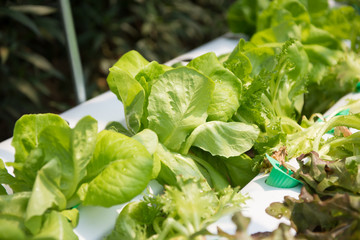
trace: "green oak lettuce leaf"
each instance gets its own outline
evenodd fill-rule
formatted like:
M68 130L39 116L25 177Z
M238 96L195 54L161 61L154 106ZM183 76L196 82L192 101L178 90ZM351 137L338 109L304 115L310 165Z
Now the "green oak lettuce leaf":
M0 196L0 239L5 239L75 239L79 238L73 233L73 229L67 218L66 218L59 212L55 211L51 211L44 214L44 218L37 233L33 234L34 230L26 226L26 210L28 206L28 203L32 193L30 192L21 192L10 195Z
M158 138L156 134L156 133L149 129L144 129L144 130L131 137L141 143L153 157L158 148L158 143L159 145ZM156 179L161 169L161 163L159 159L157 158L153 158L153 168L152 179Z
M38 171L33 186L31 196L26 213L26 222L27 226L31 226L35 233L38 231L41 225L44 213L49 209L63 210L67 207L71 207L77 203L76 193L79 187L80 183L86 175L86 167L92 156L95 145L97 133L97 121L88 116L81 119L73 129L68 126L53 126L43 129L39 136L39 141L38 148L43 152L43 166ZM76 203L72 202L75 197Z
M136 140L121 134L113 131L103 130L98 136L93 156L86 168L87 174L79 191L82 193L80 197L83 201L83 205L96 205L108 207L114 205L123 203L130 200L134 197L142 192L146 187L151 179L153 171L153 160L150 154L142 144Z
M137 81L126 72L118 67L114 66L115 67L110 68L110 73L107 79L108 83L110 87L111 91L115 93L123 104L124 108L126 123L128 127L132 134L134 134L140 130L141 126L141 121L143 113L143 109L145 104L145 91L139 82Z
M329 8L322 12L322 14L312 21L315 26L325 30L329 32L337 38L339 39L346 40L350 41L350 46L351 50L357 52L359 48L357 45L359 42L358 35L359 37L360 32L359 32L360 16L354 7L350 6L341 6L334 8Z
M213 155L228 157L238 156L245 152L249 150L253 147L254 143L258 137L260 130L256 125L244 123L236 122L228 122L212 121L203 124L196 128L187 139L182 152L183 154L187 154L191 146L195 146L209 152Z
M191 61L187 66L192 67L196 69L200 72L214 81L215 87L212 96L210 105L208 109L208 116L207 121L213 121L217 120L226 122L231 118L238 108L240 104L240 100L242 91L242 84L240 80L233 73L227 69L221 64L216 56L214 52L210 52L196 58Z
M25 224L31 231L34 234L39 233L44 216L44 215L47 210L50 209L62 210L66 208L67 200L63 193L60 191L61 171L60 162L54 159L44 165L38 172L31 195L26 211Z
M166 148L163 144L159 143L157 148L153 156L154 161L160 161L161 165L160 171L156 179L160 184L165 185L171 185L175 186L178 184L177 180L177 176L182 176L186 178L192 177L196 179L200 179L203 185L204 190L210 188L211 180L210 176L204 176L206 170L203 169L201 165L199 166L194 159L188 156L183 155L179 153L173 152ZM210 181L207 181L208 178Z
M161 65L156 62L149 62L145 59L137 51L130 51L122 56L113 66L110 70L107 80L110 89L124 105L125 116L128 129L134 134L147 126L147 103L153 80L170 68L164 65Z
M67 122L59 116L54 114L31 114L22 116L15 124L12 145L15 150L15 159L14 163L7 163L14 167L14 173L17 180L22 182L22 189L18 190L31 190L36 177L37 170L38 170L44 165L42 151L38 149L40 135L43 129L50 127L68 127Z
M72 130L70 127L56 127L46 128L42 133L39 140L39 147L43 150L45 162L49 162L52 160L56 159L59 165L59 172L61 170L60 189L67 199L70 199L76 192L80 183L86 175L87 173L86 167L92 157L94 150L98 132L97 121L88 115L80 120Z
M51 211L48 213L46 213L44 217L45 219L43 223L42 227L39 233L38 233L32 238L35 239L65 239L74 240L78 239L78 237L73 231L73 227L66 217L61 214L60 212L55 211Z
M13 175L9 174L7 169L2 159L0 157L0 195L7 195L7 192L5 188L2 184L5 184L10 186L12 190L18 192L15 190L19 190L17 188L18 183L20 185L20 189L22 184L21 180L20 183Z
M25 227L24 223L25 219L25 214L28 202L32 192L21 192L19 193L15 193L11 195L0 195L0 239L26 239L30 234L29 230Z
M236 187L243 187L253 179L259 172L257 165L258 164L257 159L252 158L245 154L242 154L238 156L232 157L227 158L218 156L213 156L208 152L206 152L198 148L192 148L192 154L194 159L202 159L201 163L205 166L204 161L214 169L217 173L226 178L231 186Z
M157 133L160 142L171 150L175 151L179 150L189 134L198 126L206 122L208 116L207 111L211 101L211 96L215 85L213 81L207 77L193 69L184 67L180 67L166 72L160 76L153 85L149 96L148 113L148 120L149 124L148 128Z
M322 78L326 73L328 67L336 64L339 59L342 55L341 51L345 50L344 46L338 38L330 32L324 29L315 26L307 19L298 18L301 11L296 11L298 14L290 13L285 14L286 10L280 7L270 10L271 14L263 18L269 18L272 20L262 21L270 24L265 26L259 31L252 36L251 41L252 42L257 45L281 43L292 38L301 41L310 61L308 68L310 81L320 83ZM287 3L292 2L291 5L303 5L299 1L284 1ZM302 9L306 12L305 5ZM273 5L278 4L276 0ZM284 13L287 17L283 17ZM291 9L295 10L296 8Z

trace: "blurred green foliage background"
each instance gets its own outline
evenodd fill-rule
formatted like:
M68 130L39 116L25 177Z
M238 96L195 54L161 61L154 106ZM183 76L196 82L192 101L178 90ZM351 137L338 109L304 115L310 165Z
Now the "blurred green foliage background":
M155 60L162 63L171 59L227 32L226 12L233 1L229 0L85 0L81 1L71 1L73 15L85 77L88 99L108 90L106 79L109 67L123 54L130 50L134 49L138 51L149 60ZM24 114L48 112L60 113L76 105L74 89L67 52L64 32L59 5L59 1L37 0L20 0L14 1L2 0L0 4L0 141L11 136L15 121Z

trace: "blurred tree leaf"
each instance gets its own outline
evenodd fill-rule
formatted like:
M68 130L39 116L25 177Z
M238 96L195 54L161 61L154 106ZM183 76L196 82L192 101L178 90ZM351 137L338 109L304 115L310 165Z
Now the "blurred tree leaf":
M18 6L14 6L8 7L12 10L19 12L27 13L41 16L48 15L53 13L57 11L57 9L52 7L47 6L35 5L22 5Z
M39 30L36 25L29 17L22 13L17 11L12 10L8 8L0 8L0 16L3 15L5 15L22 24L27 27L31 30L37 35L41 34L40 33Z
M35 53L21 53L23 54L19 54L19 56L35 66L36 67L40 69L50 73L59 78L63 78L62 74L52 66L52 65L46 58L39 54Z
M9 49L5 47L0 47L0 51L1 63L4 64L8 58L9 54Z

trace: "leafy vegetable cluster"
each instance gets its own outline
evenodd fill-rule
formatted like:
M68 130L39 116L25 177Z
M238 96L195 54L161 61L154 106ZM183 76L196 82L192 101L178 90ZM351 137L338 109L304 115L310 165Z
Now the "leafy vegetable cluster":
M245 1L238 0L228 11L228 20L230 29L235 32L244 32L251 35L250 41L259 46L273 46L284 42L290 39L295 39L301 42L309 60L308 65L300 60L296 63L301 65L305 64L309 80L302 114L308 116L315 112L324 112L341 97L354 90L354 87L359 80L359 67L360 62L358 57L360 40L359 36L360 16L352 6L345 6L330 8L327 0L311 1L288 0L284 1L271 1L267 0Z
M115 228L111 234L106 239L159 239L202 239L201 236L205 234L210 235L206 227L217 220L222 216L240 210L246 198L230 186L219 192L210 189L204 190L199 180L178 178L179 186L166 186L164 194L156 196L146 196L144 200L128 204L118 217Z
M129 201L145 189L151 179L155 179L164 186L164 193L158 196L147 196L141 201L129 203L120 214L114 230L107 238L146 239L199 239L208 233L205 228L223 215L240 209L245 199L238 191L258 174L265 154L281 151L282 161L303 155L312 158L307 162L302 162L295 176L307 186L298 200L287 198L284 204L276 204L268 211L276 216L288 215L297 231L296 237L322 238L338 234L342 236L358 236L359 218L359 156L358 133L351 134L349 128L360 130L359 101L350 102L341 110L349 109L350 115L324 117L320 114L341 96L354 89L359 77L358 34L354 27L360 21L354 10L349 7L330 9L326 1L244 1L229 12L234 15L241 5L240 18L251 24L241 30L251 34L250 28L257 26L249 42L241 39L232 52L220 57L211 52L193 59L185 66L168 66L148 61L136 51L127 52L110 69L107 81L111 90L124 105L126 127L117 122L110 122L104 131L98 132L96 120L88 116L81 119L73 129L61 118L53 114L26 115L15 124L13 143L15 150L15 163L9 163L14 169L14 175L10 175L2 163L0 170L0 183L9 185L13 193L8 195L9 189L0 188L0 226L12 231L0 231L4 238L77 238L71 228L77 225L78 213L76 206L96 205L108 207ZM248 221L237 214L233 216L239 229L234 237L219 231L219 235L233 239L260 238L264 236L249 236L244 232ZM274 239L279 236L292 238L288 226L282 225L278 230L265 236ZM334 129L334 137L325 139L327 132ZM313 217L318 205L321 218ZM345 38L351 41L350 48L342 43ZM255 5L251 12L245 9ZM11 214L8 208L17 208Z
M75 207L79 205L95 205L107 207L126 202L142 192L152 177L153 161L151 156L143 145L134 139L113 131L104 130L98 133L97 121L90 117L83 117L72 130L60 116L51 114L41 114L37 115L26 115L17 121L14 131L13 145L15 149L15 162L10 164L14 167L14 177L8 173L1 161L1 183L10 185L13 194L8 195L5 188L1 185L0 216L1 226L7 230L0 231L6 239L48 238L59 239L63 235L67 239L76 239L77 237L71 229L77 225L78 211Z

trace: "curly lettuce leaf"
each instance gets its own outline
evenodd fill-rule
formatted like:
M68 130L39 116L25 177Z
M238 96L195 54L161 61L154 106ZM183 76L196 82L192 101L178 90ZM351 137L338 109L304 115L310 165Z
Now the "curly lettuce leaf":
M272 66L268 71L262 72L256 76L248 87L244 94L243 100L239 109L235 117L236 120L252 123L256 123L263 132L268 124L276 120L277 117L287 117L291 119L298 119L303 103L303 95L305 91L306 81L305 77L308 59L301 44L292 40L287 42L283 45L280 53L273 58Z
M130 203L123 209L118 218L114 229L107 239L116 239L120 238L133 239L170 239L175 238L188 239L202 237L208 233L206 227L217 220L222 216L233 213L241 208L246 198L237 191L237 189L227 188L220 192L215 191L211 189L203 189L202 185L200 180L189 178L182 178L178 177L179 186L166 186L163 195L145 197L142 201Z

